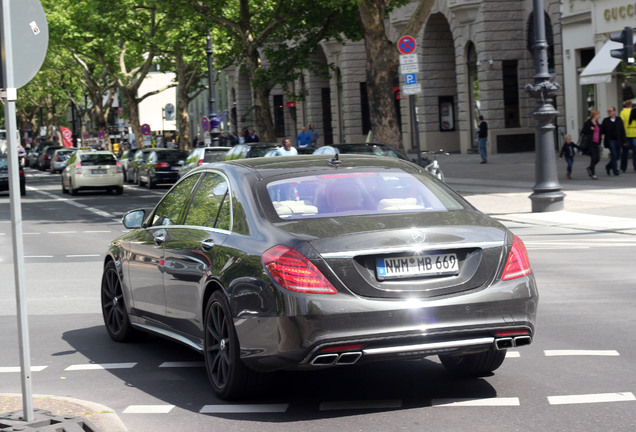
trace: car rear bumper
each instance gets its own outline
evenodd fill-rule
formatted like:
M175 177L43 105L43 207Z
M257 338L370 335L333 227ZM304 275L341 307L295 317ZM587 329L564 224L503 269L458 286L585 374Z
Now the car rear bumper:
M280 369L301 369L353 364L366 361L417 358L435 355L458 355L497 349L502 349L531 344L534 333L538 296L534 278L523 278L513 282L501 282L482 291L435 300L394 301L367 299L337 295L321 301L314 297L302 305L296 304L297 310L306 309L306 314L290 314L291 309L275 317L239 316L235 322L242 350L242 360L255 370L268 371Z

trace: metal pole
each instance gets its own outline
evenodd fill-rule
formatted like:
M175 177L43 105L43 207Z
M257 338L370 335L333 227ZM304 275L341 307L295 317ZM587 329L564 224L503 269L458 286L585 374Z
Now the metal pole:
M535 136L536 157L535 162L535 173L536 183L530 196L532 203L532 212L558 211L563 209L565 195L562 191L558 179L556 167L556 159L554 145L554 132L555 126L551 123L558 113L552 104L552 98L556 96L560 87L557 83L552 83L548 72L547 45L545 33L545 25L543 0L533 0L534 27L535 43L534 47L535 53L535 77L534 85L528 83L524 89L532 96L536 98L536 105L532 115L537 122Z
M7 137L11 216L11 222L13 235L14 269L18 322L22 396L23 402L23 418L28 422L34 419L32 396L30 352L27 313L25 295L24 270L23 260L24 256L19 176L19 162L17 153L18 133L15 103L17 96L17 91L14 85L14 74L10 11L10 0L2 0L0 11L2 27L2 45L4 56L3 69L4 83L2 83L4 88L5 116Z
M218 136L219 132L218 128L219 122L215 109L215 98L214 75L212 57L212 47L210 30L207 34L207 44L206 51L207 55L208 73L209 95L209 110L210 132L213 147L218 145Z
M422 163L421 150L419 136L418 125L416 109L416 102L415 95L409 95L410 120L411 134L412 138L412 142L415 143L415 147L417 152L417 163L420 167Z

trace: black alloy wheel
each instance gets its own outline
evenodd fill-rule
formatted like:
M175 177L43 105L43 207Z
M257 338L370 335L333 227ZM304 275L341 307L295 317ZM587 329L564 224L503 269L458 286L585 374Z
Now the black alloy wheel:
M221 399L236 399L248 394L252 395L259 390L262 383L262 375L247 368L240 359L240 348L234 327L228 303L222 291L214 291L206 306L205 319L204 352L206 370L214 391Z
M106 329L111 338L118 342L124 342L133 340L140 336L139 332L134 329L130 323L127 312L120 279L115 264L111 261L105 266L102 279L101 294L101 301L103 317Z

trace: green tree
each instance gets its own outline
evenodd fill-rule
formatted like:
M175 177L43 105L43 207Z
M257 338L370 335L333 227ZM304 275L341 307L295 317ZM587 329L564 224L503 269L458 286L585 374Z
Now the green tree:
M361 26L363 31L367 56L367 86L370 109L371 122L374 141L398 146L403 149L402 140L398 118L394 103L393 84L397 81L399 57L395 42L388 38L386 26L388 15L394 8L410 3L410 0L359 0L358 5ZM399 36L410 35L414 37L418 34L430 13L435 0L420 0L417 7Z

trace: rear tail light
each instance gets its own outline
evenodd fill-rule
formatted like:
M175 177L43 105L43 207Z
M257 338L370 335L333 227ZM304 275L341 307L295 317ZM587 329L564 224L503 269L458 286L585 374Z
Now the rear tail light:
M60 162L60 158L59 155L55 155L57 156L55 158L56 162Z
M318 294L337 294L337 290L333 286L324 276L316 266L303 255L295 249L289 247L278 245L266 251L262 256L262 261L272 278L285 289L296 292Z
M155 166L156 169L168 168L168 163L164 162L159 162L161 163L156 163Z
M78 174L82 174L82 167L81 162L77 162L76 167L75 173Z
M119 173L123 173L122 167L119 161L117 161L116 165L117 167L117 171L115 172Z
M501 279L504 281L510 280L528 275L532 272L526 248L522 240L514 234L512 247L507 260Z
M204 161L203 159L199 159L198 163L198 167L199 166L203 165Z

